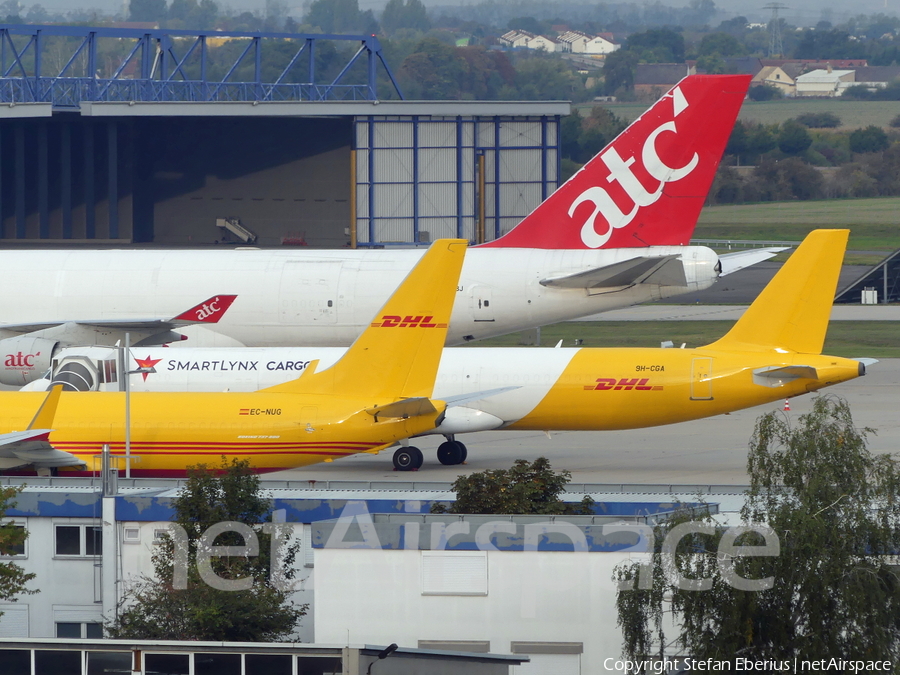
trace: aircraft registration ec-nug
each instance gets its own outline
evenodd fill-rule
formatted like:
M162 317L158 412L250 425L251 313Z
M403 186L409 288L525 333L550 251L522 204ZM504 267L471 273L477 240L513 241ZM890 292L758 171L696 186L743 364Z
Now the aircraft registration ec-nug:
M448 263L433 263L459 244L436 243L358 340L331 368L321 369L319 361L302 362L299 377L257 392L201 393L135 392L132 401L133 475L181 475L187 466L224 455L245 458L260 472L288 468L362 452L379 452L402 440L431 432L449 436L438 452L442 463L453 464L465 459L466 448L452 437L458 433L489 429L604 430L646 427L712 416L818 390L863 375L870 360L849 359L821 354L848 235L846 230L816 230L809 235L730 331L721 339L697 349L540 349L444 350L440 383L436 391L441 346L455 282ZM68 466L83 472L107 442L118 455L123 454L122 393L62 391L60 384L49 393L19 392L0 394L7 434L0 439L1 466ZM393 455L396 468L409 469L422 465L421 451L403 446ZM420 294L428 295L444 285L445 304L405 302ZM189 350L167 350L167 359L190 359ZM526 358L534 379L514 377ZM412 346L407 336L437 336ZM411 317L404 328L394 317ZM181 373L205 372L188 368Z
M688 244L750 81L746 75L695 75L679 83L506 235L468 251L458 285L446 344L456 344L705 289L720 276L775 255L769 250L719 255L707 247ZM20 386L43 376L58 349L67 345L114 344L127 332L141 345L163 344L187 335L194 346L349 346L423 254L423 249L311 250L240 250L211 248L195 250L91 250L69 249L0 251L0 286L13 289L28 279L27 293L5 293L0 300L0 383ZM234 295L232 307L217 321L165 329L149 319L173 317L204 299ZM446 234L456 236L455 225Z

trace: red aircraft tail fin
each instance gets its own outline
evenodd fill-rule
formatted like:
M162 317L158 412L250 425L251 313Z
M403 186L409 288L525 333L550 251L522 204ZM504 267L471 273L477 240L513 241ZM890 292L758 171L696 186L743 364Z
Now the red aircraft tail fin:
M750 83L750 75L691 75L682 80L506 235L480 246L515 248L573 249L623 248L688 244Z
M200 304L185 311L172 319L172 322L199 323L217 323L222 317L237 297L236 295L219 295L208 299Z

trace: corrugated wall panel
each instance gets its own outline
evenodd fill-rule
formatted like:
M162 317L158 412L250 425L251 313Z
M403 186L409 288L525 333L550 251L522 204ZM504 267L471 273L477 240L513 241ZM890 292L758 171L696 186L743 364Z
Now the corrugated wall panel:
M454 147L456 144L456 124L448 122L421 121L419 124L419 143L420 147L443 148Z
M542 173L542 159L540 150L512 149L507 149L498 153L500 162L500 175L499 180L503 183L509 183L541 181Z
M397 217L410 217L414 216L413 207L413 195L408 185L398 184L375 185L374 203L372 215L376 218Z
M500 126L499 142L501 146L506 147L540 146L542 143L542 126L539 121L529 122L521 121L523 122L503 121Z
M408 121L401 122L376 122L374 138L373 144L375 148L395 148L402 147L409 148L413 146L413 125Z
M410 218L408 219L394 219L382 221L377 221L374 228L375 232L375 242L384 243L408 243L414 241L414 221Z
M420 217L451 216L455 214L457 209L457 194L456 183L447 183L443 184L421 184L419 190L419 212Z
M432 241L442 238L456 238L456 234L457 222L455 218L444 217L440 218L420 218L419 223L420 241L426 241L422 235L427 232L428 236L427 241Z
M457 181L456 167L457 163L457 152L454 147L442 149L433 148L420 150L419 167L419 178L420 182L441 181Z
M381 149L374 151L374 168L375 174L374 183L395 183L400 182L411 183L413 179L413 149Z

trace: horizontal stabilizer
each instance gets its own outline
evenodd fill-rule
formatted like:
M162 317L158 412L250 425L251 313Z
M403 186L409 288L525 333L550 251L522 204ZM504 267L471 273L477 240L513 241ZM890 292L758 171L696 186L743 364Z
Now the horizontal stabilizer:
M366 412L376 418L376 422L380 418L408 419L407 418L437 413L437 409L429 398L423 397L405 398L389 404L366 409Z
M682 261L675 255L650 257L636 257L610 265L564 276L545 279L540 282L543 286L557 288L586 289L609 288L631 286L642 283L649 283L670 286L683 286L687 284Z
M720 277L727 275L769 259L781 252L786 250L790 247L768 247L742 251L719 255L719 259L721 263L721 268Z
M755 369L753 372L753 380L755 384L770 387L778 387L797 379L807 379L818 380L818 374L816 368L811 366L797 365L791 366L774 366Z

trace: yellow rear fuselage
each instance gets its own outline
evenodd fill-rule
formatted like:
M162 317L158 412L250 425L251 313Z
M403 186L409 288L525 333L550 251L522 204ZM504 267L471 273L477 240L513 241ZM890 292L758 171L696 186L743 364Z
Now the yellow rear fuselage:
M402 439L433 429L444 406L439 404L437 413L402 419L377 420L363 410L383 401L316 395L254 392L250 393L134 393L130 396L132 476L184 476L186 467L202 463L218 466L222 458L246 458L256 471L272 471L303 466L368 451L378 451ZM125 394L116 392L64 392L61 396L49 440L54 447L82 458L89 470L99 469L99 455L104 444L110 444L113 455L125 454ZM45 393L0 392L3 432L25 430L45 397Z
M775 400L815 391L823 387L856 378L865 371L859 362L839 357L751 349L746 350L682 349L582 349L572 359L561 376L532 411L506 427L510 429L564 430L617 430L662 425L706 417L751 407ZM777 378L763 375L768 369L807 366L815 368L815 377Z

